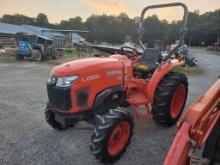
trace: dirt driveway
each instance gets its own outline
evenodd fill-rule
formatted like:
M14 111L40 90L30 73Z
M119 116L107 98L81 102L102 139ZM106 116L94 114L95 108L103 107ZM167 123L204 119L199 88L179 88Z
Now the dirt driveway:
M76 128L61 132L56 131L50 128L46 123L44 119L44 109L47 101L46 88L46 83L53 65L45 63L38 64L29 61L14 63L0 63L0 165L6 164L11 165L25 164L30 165L34 164L43 165L52 165L56 164L71 165L84 165L88 164L92 165L99 164L92 156L89 149L90 137L92 131L92 127L85 123L78 124ZM132 165L136 164L141 165L158 165L162 163L176 131L175 127L169 128L165 128L160 126L151 119L141 121L137 121L133 138L131 144L121 159L115 164L126 165ZM210 55L206 52L202 50L193 50L193 54L195 54L205 71L204 75L188 76L189 82L189 91L188 104L208 88L216 79L220 72L220 56Z

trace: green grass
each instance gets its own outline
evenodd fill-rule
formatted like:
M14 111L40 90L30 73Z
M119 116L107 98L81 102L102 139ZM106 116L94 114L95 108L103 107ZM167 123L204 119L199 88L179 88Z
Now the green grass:
M212 54L220 56L220 51L209 51L210 54Z
M191 75L197 75L205 73L204 72L204 70L198 66L194 67L177 67L172 70L172 71L177 72L179 72Z
M64 57L79 57L77 58L82 57L94 56L92 55L96 52L93 50L93 51L89 53L78 51L75 49L70 52L64 51Z
M3 56L1 57L0 55L0 63L13 63L17 61L14 56Z
M78 51L74 49L75 50L69 51L71 52L64 51L63 57L59 58L61 59L55 60L48 60L47 62L48 64L57 65L71 61L81 58L83 58L92 57L94 53L93 51L91 54L83 52L78 52Z
M64 56L57 60L52 60L49 58L42 62L45 62L49 64L53 64L56 65L66 62L74 60L79 58L79 56L84 57L85 57L85 54L82 52L77 52L77 50L72 50L74 51L68 52L64 51ZM30 58L26 58L23 60L16 60L15 56L0 56L0 63L11 63L27 61L31 61Z
M78 57L78 51L77 50L73 50L70 52L64 51L64 57Z

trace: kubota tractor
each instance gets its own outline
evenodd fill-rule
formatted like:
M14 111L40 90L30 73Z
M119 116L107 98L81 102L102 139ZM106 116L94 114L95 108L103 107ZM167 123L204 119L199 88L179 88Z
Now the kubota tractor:
M220 77L213 85L204 95L200 97L191 105L181 121L177 125L179 129L171 147L165 160L164 165L187 165L191 164L200 165L212 165L216 163L220 164L220 118L219 120L220 114ZM202 148L204 144L202 157L195 156L196 151Z
M187 96L188 88L187 78L184 74L171 71L173 68L184 65L184 52L183 45L188 13L187 7L181 3L173 3L169 4L157 5L146 7L142 12L139 30L139 42L144 52L140 57L137 50L130 48L135 51L128 57L124 55L116 54L106 58L92 58L80 59L57 66L52 70L50 79L48 80L47 89L49 101L45 112L46 120L51 127L60 130L64 130L80 121L86 121L93 124L95 128L91 138L90 150L95 157L101 161L106 162L112 162L118 159L125 150L133 134L134 122L132 113L126 107L130 106L130 110L134 113L138 120L151 113L154 120L163 125L167 126L171 126L176 123L184 108ZM183 26L180 35L180 42L178 46L170 52L169 57L164 62L160 58L160 50L149 48L145 48L142 42L142 37L143 23L145 12L150 9L165 7L171 7L174 6L180 6L184 8ZM140 113L137 108L143 105L146 109L146 114Z

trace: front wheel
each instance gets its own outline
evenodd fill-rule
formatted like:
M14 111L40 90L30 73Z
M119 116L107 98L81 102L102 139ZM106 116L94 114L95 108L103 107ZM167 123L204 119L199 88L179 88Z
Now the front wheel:
M171 126L176 123L180 116L185 106L188 90L188 84L186 76L184 74L175 72L171 72L164 77L159 84L155 93L155 94L152 106L152 112L154 120L155 120L159 123L166 126Z
M34 50L32 53L32 60L38 62L42 61L43 60L43 56L41 51L39 50Z
M120 157L125 151L129 143L133 133L134 124L133 117L128 111L121 108L117 108L115 109L111 109L110 112L103 116L98 116L99 122L98 121L97 124L91 137L91 142L90 149L92 153L96 158L102 162L107 163L112 163L120 158Z
M57 59L61 56L60 55L58 50L54 50L52 53L52 59Z
M47 123L53 128L57 130L66 130L67 128L68 127L63 127L60 123L56 121L55 116L55 114L49 107L48 105L45 110L45 118Z

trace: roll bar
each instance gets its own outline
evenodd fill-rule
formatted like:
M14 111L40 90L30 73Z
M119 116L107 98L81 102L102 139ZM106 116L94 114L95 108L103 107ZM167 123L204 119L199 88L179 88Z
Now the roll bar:
M188 15L188 9L186 5L182 3L169 3L165 4L153 5L145 7L142 11L139 25L138 36L138 40L140 45L143 50L145 49L145 47L142 41L143 33L143 27L144 17L147 10L152 9L160 8L173 7L178 6L183 7L184 11L184 14L182 23L182 27L180 29L180 44L176 47L178 47L183 44L184 40L184 37L187 29L186 25L187 27Z

